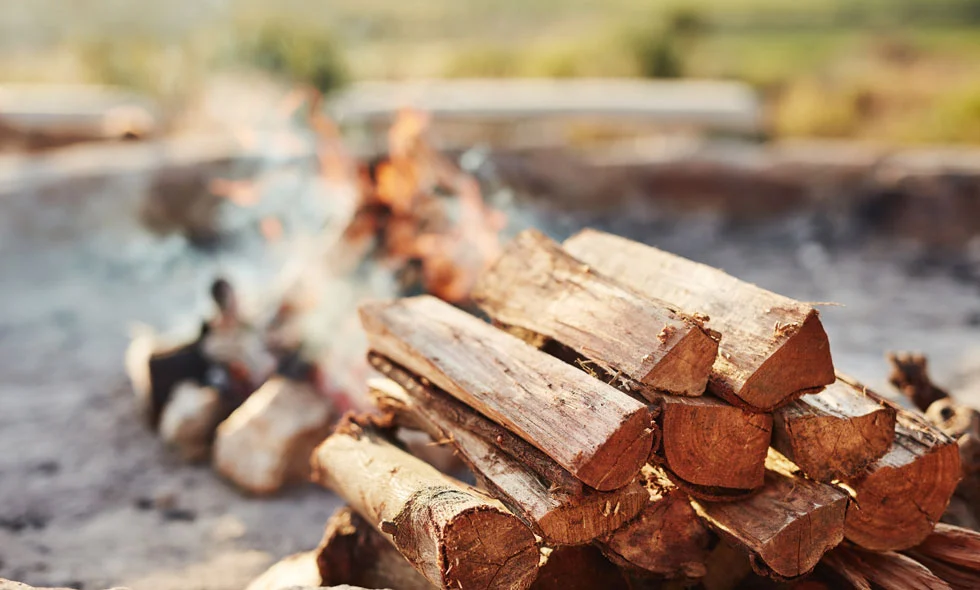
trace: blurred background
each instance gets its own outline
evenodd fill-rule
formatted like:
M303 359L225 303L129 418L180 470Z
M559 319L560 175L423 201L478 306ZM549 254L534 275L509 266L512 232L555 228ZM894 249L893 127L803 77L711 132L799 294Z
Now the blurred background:
M116 0L5 0L0 15L0 577L75 588L239 589L275 559L314 546L338 500L323 490L296 485L262 501L241 493L205 465L190 465L144 423L134 375L133 341L155 350L194 342L203 321L217 325L211 283L221 276L233 284L246 319L280 375L297 378L282 349L316 368L313 386L335 411L362 406L368 369L355 307L364 299L429 292L466 307L469 286L509 237L530 226L561 240L584 227L603 228L697 260L791 297L819 304L837 367L889 395L887 351L926 352L935 379L965 403L980 402L980 0L697 0L679 3L620 0L433 0L423 4L378 0L176 0L151 3ZM253 387L269 374L250 356Z

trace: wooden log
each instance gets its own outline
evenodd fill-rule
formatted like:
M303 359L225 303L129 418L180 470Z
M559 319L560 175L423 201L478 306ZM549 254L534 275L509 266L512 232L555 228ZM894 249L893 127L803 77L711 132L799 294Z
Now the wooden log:
M603 555L597 548L591 545L556 547L547 554L547 561L540 569L537 577L530 590L593 590L597 589L610 590L630 590L630 585L622 571L607 559Z
M613 533L599 540L597 544L611 561L624 568L657 574L669 578L699 578L705 575L710 534L695 512L687 495L671 483L661 468L646 466L641 473L648 495L649 501L637 517Z
M367 304L361 308L361 317L371 348L422 377L534 445L589 486L602 491L612 490L630 483L650 455L654 437L653 417L648 407L598 380L582 379L578 370L467 314L428 295L388 303Z
M907 549L920 543L931 533L945 510L962 475L957 445L952 439L928 424L926 420L917 414L897 407L886 400L877 398L897 411L896 431L894 440L888 452L858 477L846 480L846 484L853 490L854 501L848 509L845 531L847 539L864 548L879 551Z
M541 232L531 229L521 233L509 244L493 266L481 276L471 297L495 322L527 330L571 349L628 387L650 399L657 392L699 397L704 391L718 350L718 341L693 320L666 303L642 297L593 270L571 256Z
M271 566L247 586L244 590L278 590L308 587L319 588L321 584L321 579L317 568L315 551L307 551L287 556Z
M925 540L909 551L916 556L926 556L956 565L980 573L980 532L966 529L942 523L938 523L931 534L927 536Z
M349 420L315 450L313 460L314 480L338 493L369 522L387 535L398 550L428 580L440 588L528 588L533 581L538 565L538 550L532 532L497 501L458 481L440 473L434 468L390 444L372 428L363 428Z
M784 578L798 577L812 570L826 552L841 542L844 534L844 521L848 500L847 495L835 487L805 479L796 473L796 467L775 453L770 453L766 463L767 469L765 487L751 497L737 502L716 503L694 500L693 504L698 513L722 538L750 554L757 569Z
M718 356L709 379L709 391L734 404L761 411L769 411L786 404L803 394L817 391L836 380L828 340L817 311L810 305L784 297L737 279L719 270L620 237L591 230L585 230L564 242L564 248L572 255L600 272L646 296L665 301L694 316L705 314L704 325L722 333Z
M933 383L928 373L928 361L924 355L913 353L900 353L890 352L886 356L891 368L889 382L921 411L925 412L935 401L950 397L947 392Z
M840 577L857 590L870 590L879 588L885 590L951 590L950 586L923 565L904 555L893 552L880 552L866 551L850 545L842 545L825 555L823 563Z
M752 413L710 396L691 398L657 395L654 404L660 410L657 420L661 435L661 449L658 453L664 465L684 489L695 496L711 499L744 495L744 491L760 487L764 483L766 457L770 442L773 422L771 414Z
M587 543L618 528L637 515L646 504L648 493L637 481L611 492L598 492L585 486L540 451L446 394L420 384L408 372L373 354L370 362L391 380L372 380L369 384L373 400L382 411L393 413L396 424L413 426L427 432L434 441L451 443L471 469L481 486L502 502L550 545L573 545Z
M847 378L839 378L820 393L805 396L775 411L772 446L802 469L810 478L825 482L849 478L861 473L888 451L894 438L896 410L867 395L863 386Z
M336 511L328 521L324 536L314 554L321 585L349 584L369 588L397 588L401 590L430 590L434 587L417 571L408 562L385 537L347 505Z

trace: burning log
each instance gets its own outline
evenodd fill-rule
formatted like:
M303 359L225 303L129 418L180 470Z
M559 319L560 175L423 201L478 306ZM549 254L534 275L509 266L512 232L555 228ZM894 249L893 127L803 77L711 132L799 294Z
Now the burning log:
M531 590L594 590L600 588L604 590L630 590L631 586L621 570L608 560L603 555L596 547L588 545L566 546L555 548L548 554L546 563L541 567Z
M648 466L643 468L643 477L649 500L637 517L613 533L600 540L597 544L611 561L627 569L656 574L670 578L699 578L705 575L710 537L709 533L696 514L687 495L672 484L663 472L655 467Z
M661 431L661 450L658 454L674 480L692 495L708 499L732 498L745 495L746 491L760 487L764 483L766 457L770 441L773 422L771 415L750 412L730 405L711 396L694 398L660 395L655 397L655 405L661 409L657 421Z
M796 464L811 478L824 482L851 478L861 473L886 453L892 444L895 430L896 410L867 395L863 386L844 378L840 378L818 394L807 395L776 411L772 446Z
M654 439L654 428L652 413L646 406L598 380L583 379L579 371L509 335L435 298L423 296L387 303L368 304L361 308L361 317L371 348L426 379L538 448L586 484L601 491L613 490L629 483L649 457Z
M328 521L324 536L314 554L314 562L318 572L318 585L350 584L370 588L397 588L401 590L431 590L432 586L426 578L413 568L384 535L380 533L347 505L336 511Z
M718 342L698 324L667 304L641 297L599 274L569 255L543 234L535 230L526 230L516 237L493 266L480 277L472 296L473 300L497 322L531 332L569 348L624 384L630 390L636 389L651 401L656 391L695 397L703 393L718 350Z
M573 545L586 543L617 529L639 513L647 503L648 492L636 481L611 492L598 492L587 487L536 448L447 395L420 384L411 375L380 357L371 354L371 364L391 380L371 383L371 392L377 407L394 415L396 424L425 430L435 442L451 442L474 473L481 485L501 501L550 545Z
M214 447L214 465L218 472L244 490L254 495L268 495L276 492L286 485L307 480L309 475L309 459L311 451L328 434L332 412L329 403L308 384L278 377L269 380L251 396L218 427Z
M315 481L333 490L343 497L369 522L387 535L398 550L418 571L439 588L529 588L537 571L539 556L533 533L498 502L447 476L389 443L373 429L348 421L316 449L313 459Z
M898 410L895 438L888 452L858 477L846 481L854 493L855 500L848 509L845 531L847 539L864 548L879 551L907 549L920 543L930 534L945 510L962 475L958 447L952 439L934 428L918 415L880 400Z
M825 553L843 540L845 517L848 501L847 495L834 487L806 479L797 474L795 466L775 453L771 453L766 462L765 487L752 497L735 502L719 503L693 501L696 510L721 537L752 556L754 568L784 578L794 578L810 572Z
M734 404L758 411L769 411L786 404L805 393L811 393L834 382L835 376L827 337L816 310L812 306L778 295L732 277L721 271L626 239L592 230L585 230L566 241L563 246L570 254L604 274L647 296L665 301L690 314L708 314L705 324L722 333L719 351L708 385L709 391Z
M847 545L843 545L826 554L823 563L854 588L858 590L872 590L872 588L881 588L889 590L951 590L950 585L938 577L925 566L909 557L893 552L874 552Z

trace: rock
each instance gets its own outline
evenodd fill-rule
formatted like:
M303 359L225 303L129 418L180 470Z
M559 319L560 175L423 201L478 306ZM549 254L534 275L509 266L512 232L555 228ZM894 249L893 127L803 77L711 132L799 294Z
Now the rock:
M306 480L309 475L309 457L313 449L328 433L332 411L329 403L309 384L274 376L267 381L222 423L217 428L213 456L214 464L219 473L247 492L258 495L273 494L289 483Z
M207 460L210 455L211 445L215 431L221 418L221 397L219 392L211 387L203 387L189 381L183 381L175 389L171 399L164 409L159 427L160 435L167 444L175 448L185 460L193 462Z
M309 551L291 555L274 564L248 585L245 590L280 590L305 587L319 588L321 580L316 561L316 551Z

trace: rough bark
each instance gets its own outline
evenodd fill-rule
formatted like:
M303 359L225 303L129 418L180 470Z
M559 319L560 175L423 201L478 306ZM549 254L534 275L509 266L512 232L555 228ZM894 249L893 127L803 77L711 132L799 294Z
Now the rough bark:
M865 394L866 388L848 378L840 378L820 393L804 396L775 412L772 446L802 469L810 478L825 482L854 477L883 456L889 449L894 438L896 410Z
M611 561L624 568L657 574L669 578L699 578L705 575L710 534L695 512L687 495L672 484L659 468L647 466L643 470L643 478L648 495L648 503L637 517L613 533L596 542Z
M718 350L718 342L695 321L664 302L642 297L590 268L570 255L541 232L531 229L521 233L509 244L493 266L481 276L471 297L495 322L523 329L566 346L628 387L650 399L657 392L699 397L704 391Z
M823 562L830 569L857 590L869 590L880 588L886 590L950 590L951 587L922 564L904 555L893 552L878 552L868 551L849 545L842 545L826 555Z
M920 543L930 534L945 510L962 475L957 445L952 439L931 426L918 414L897 407L884 400L880 401L897 409L897 418L895 438L888 452L858 477L846 480L846 484L853 490L854 500L848 509L845 532L847 539L864 548L879 551L907 549Z
M702 317L705 326L722 333L719 352L709 379L709 391L731 403L760 411L771 411L806 393L817 391L835 380L828 340L816 310L812 306L776 294L739 280L719 270L620 237L585 229L564 243L565 250L600 272L646 296L662 300L695 317Z
M315 561L321 585L349 584L369 588L397 588L401 590L431 590L434 586L414 569L386 538L349 507L345 506L336 511L328 521L324 536L315 552Z
M844 533L844 521L848 499L846 495L835 487L805 479L795 472L795 466L775 453L771 453L766 463L767 469L765 487L752 497L737 502L715 503L693 500L696 510L722 538L752 555L756 568L783 578L793 578L811 571L825 553L840 543Z
M631 586L621 570L608 560L603 555L596 547L589 545L558 547L551 551L546 562L541 568L531 590L628 590Z
M772 432L773 420L771 415L749 412L711 396L692 398L658 395L654 403L660 410L657 420L661 435L661 448L658 455L672 475L683 481L684 488L698 497L716 498L720 495L741 495L743 491L758 488L763 484L765 472L764 466Z
M424 430L434 441L452 444L475 475L481 486L502 502L550 545L574 545L587 543L618 528L639 513L646 503L647 493L637 481L610 492L598 492L586 487L541 452L442 392L421 385L402 369L375 356L371 358L372 364L391 379L370 382L371 395L379 409L394 414L395 423ZM495 442L510 436L506 447L517 450L513 456Z
M633 479L651 452L655 428L650 410L642 403L597 380L582 379L579 371L480 320L430 296L422 296L391 303L368 304L361 308L361 317L372 349L419 375L535 446L589 486L604 491L622 487Z
M314 481L335 491L369 522L387 535L398 550L428 580L440 588L528 588L533 581L538 565L538 550L532 532L497 501L464 484L441 473L433 467L395 447L373 430L348 421L316 449L313 459Z

